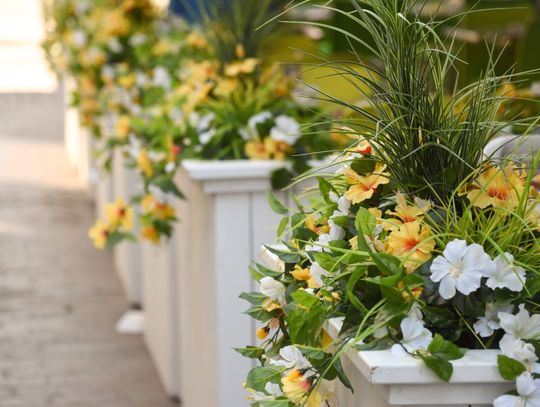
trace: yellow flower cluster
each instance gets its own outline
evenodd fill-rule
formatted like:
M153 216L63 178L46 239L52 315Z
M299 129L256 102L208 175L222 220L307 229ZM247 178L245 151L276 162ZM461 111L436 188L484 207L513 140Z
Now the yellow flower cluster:
M106 222L99 220L89 229L88 235L93 242L95 247L101 250L105 248L111 235L118 232L124 233L129 232L133 229L134 215L133 208L127 205L122 198L118 198L114 203L107 204L105 208Z

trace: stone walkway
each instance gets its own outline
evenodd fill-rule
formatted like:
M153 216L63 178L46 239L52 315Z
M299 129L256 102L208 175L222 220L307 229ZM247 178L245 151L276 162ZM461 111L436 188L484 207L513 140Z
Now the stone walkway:
M140 336L123 336L115 333L114 325L127 306L114 270L111 254L94 251L86 236L87 229L93 221L93 209L89 198L78 184L76 175L68 164L62 141L62 103L58 94L0 94L0 407L160 407L173 405L164 394Z

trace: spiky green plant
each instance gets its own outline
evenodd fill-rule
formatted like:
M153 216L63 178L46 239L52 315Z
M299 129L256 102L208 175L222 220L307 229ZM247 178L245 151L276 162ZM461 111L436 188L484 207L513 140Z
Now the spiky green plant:
M347 12L328 4L317 6L342 14L373 37L368 41L338 27L315 23L323 28L335 30L346 36L357 61L347 64L331 62L322 64L331 67L369 102L368 107L350 103L326 93L321 97L354 111L356 118L343 121L347 126L370 138L388 168L397 187L405 192L444 203L458 185L464 181L482 162L484 146L505 126L497 118L496 114L504 95L496 94L503 82L512 80L511 75L495 76L496 56L491 52L491 59L479 81L459 90L457 65L464 63L456 57L452 49L452 38L440 38L439 29L444 22L435 20L421 21L415 15L419 9L417 0L350 0L355 10ZM370 58L362 56L360 50L368 48ZM288 21L292 23L304 23L300 21ZM298 5L310 2L302 1Z
M257 30L261 25L270 20L274 13L287 3L283 0L197 0L197 11L188 6L195 19L199 20L203 32L213 49L218 59L223 63L227 63L239 58L239 50L238 46L242 46L242 52L245 57L259 57L264 43L275 30L276 23L266 25L264 29Z

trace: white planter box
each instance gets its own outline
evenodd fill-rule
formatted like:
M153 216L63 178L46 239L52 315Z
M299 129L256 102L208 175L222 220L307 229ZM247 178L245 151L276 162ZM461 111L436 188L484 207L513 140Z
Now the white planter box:
M180 221L175 228L175 238L156 255L145 249L143 262L146 333L147 342L162 378L179 376L177 387L163 382L169 390L176 390L185 407L240 407L249 405L242 384L253 363L231 349L255 343L256 326L244 312L247 304L238 298L239 293L254 289L248 270L251 260L257 257L261 245L275 240L275 230L281 218L269 208L265 195L270 186L270 175L273 170L282 167L283 163L272 161L224 161L216 162L186 161L176 180L188 199L175 203ZM159 263L163 268L174 264L173 273L155 266ZM148 254L155 256L153 261L148 261ZM285 194L280 193L282 199L286 202Z
M384 351L352 351L343 357L342 363L354 389L354 394L340 383L336 383L336 400L332 407L388 407L393 406L438 407L487 407L492 405L493 400L513 387L513 383L506 382L500 377L497 367L497 350L469 350L462 359L453 361L454 373L449 383L443 382L421 361L409 356L395 356L388 350ZM342 322L337 319L329 322L327 328L331 336L337 336Z
M114 248L114 256L115 266L120 278L125 294L133 308L140 308L143 302L142 289L142 271L141 260L142 262L141 247L139 244L128 242L122 242ZM142 192L142 185L140 185L139 177L135 171L124 166L124 160L119 151L117 151L114 158L112 176L113 176L114 192L113 200L120 197L128 202L130 198ZM133 233L138 234L137 228Z

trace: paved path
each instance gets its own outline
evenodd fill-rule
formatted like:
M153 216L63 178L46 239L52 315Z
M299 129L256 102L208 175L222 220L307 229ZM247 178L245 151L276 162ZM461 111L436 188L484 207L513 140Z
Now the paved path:
M164 394L140 336L123 336L115 333L114 325L127 306L114 270L111 254L94 251L86 237L87 228L93 221L93 211L90 201L78 184L76 175L69 165L61 142L62 128L61 98L56 94L0 94L0 407L163 407L172 405Z

